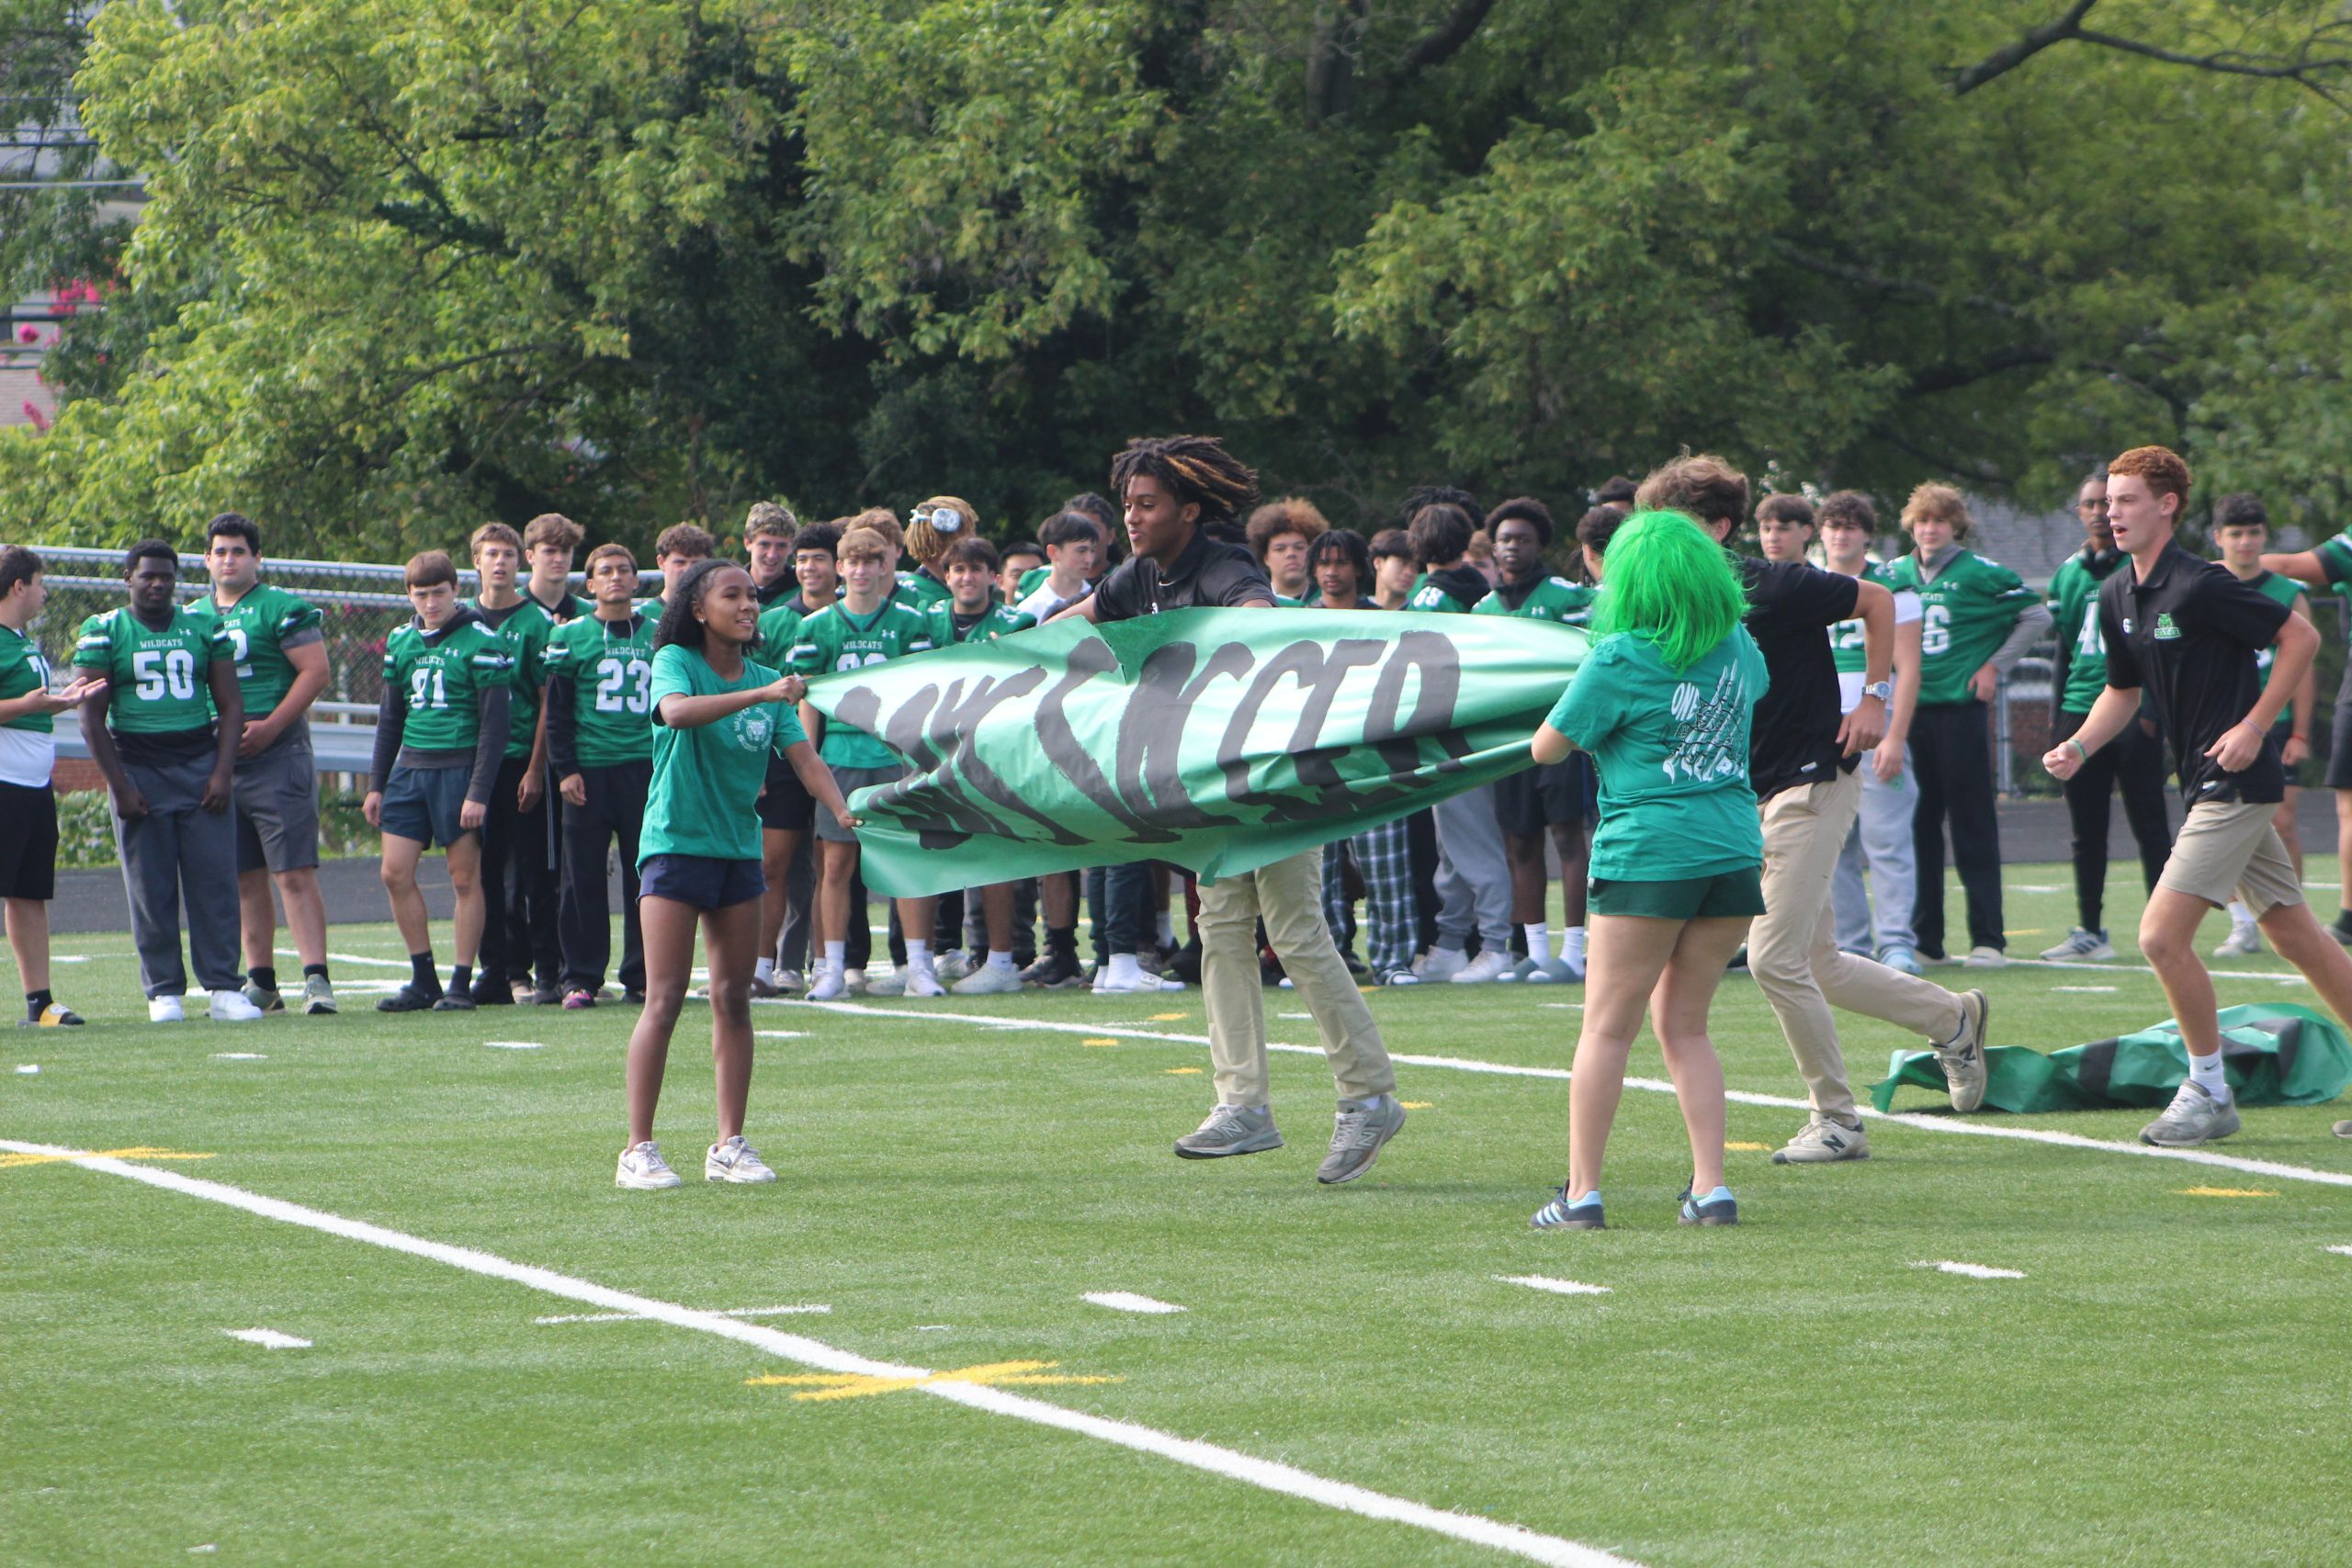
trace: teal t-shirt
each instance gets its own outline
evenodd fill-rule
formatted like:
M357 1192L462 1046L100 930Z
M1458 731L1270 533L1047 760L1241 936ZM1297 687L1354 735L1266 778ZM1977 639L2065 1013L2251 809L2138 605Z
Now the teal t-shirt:
M701 697L767 685L779 678L779 671L748 660L739 678L725 680L697 652L673 643L653 653L650 697L653 727L651 779L640 838L639 865L655 854L687 854L727 860L757 862L762 852L761 826L754 808L767 773L767 758L808 739L789 704L754 704L709 725L673 730L660 718L660 704L670 694Z
M1594 758L1600 783L1600 824L1591 847L1590 875L1597 880L1669 881L1716 874L1761 864L1762 837L1748 768L1752 712L1770 683L1763 658L1745 627L1739 628L1686 670L1676 673L1650 643L1620 632L1595 643L1546 722Z

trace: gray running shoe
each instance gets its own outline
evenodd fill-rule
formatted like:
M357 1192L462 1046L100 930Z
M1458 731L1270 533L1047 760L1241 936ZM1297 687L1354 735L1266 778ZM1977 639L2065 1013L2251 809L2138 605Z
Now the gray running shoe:
M1218 1104L1195 1132L1175 1140L1174 1150L1179 1158L1208 1159L1265 1151L1282 1147L1283 1141L1276 1128L1269 1107L1248 1108Z
M2096 961L2114 958L2115 953L2107 931L2087 929L2078 926L2072 929L2064 941L2042 951L2040 955L2044 961Z
M2335 1122L2332 1129L2334 1135L2339 1138L2352 1139L2352 1120Z
M1772 1164L1825 1163L1869 1158L1867 1134L1859 1126L1849 1128L1826 1116L1815 1115L1807 1126L1772 1155Z
M274 988L266 988L250 980L240 988L243 998L264 1013L284 1012L285 1005L280 992Z
M305 977L302 1012L308 1015L331 1015L337 1012L337 1002L331 984L326 976L319 975Z
M1951 1102L1956 1111L1972 1112L1982 1107L1989 1076L1984 1050L1989 1018L1989 1003L1982 989L1971 989L1959 997L1964 1018L1960 1032L1951 1042L1934 1043L1935 1054L1948 1081Z
M1335 1128L1327 1156L1317 1169L1317 1179L1322 1184L1340 1184L1358 1179L1372 1168L1385 1143L1401 1128L1407 1118L1405 1110L1393 1096L1382 1095L1369 1101L1340 1101L1335 1119Z
M2160 1147L2191 1147L2239 1132L2242 1123L2233 1101L2218 1101L2194 1079L2185 1081L2165 1111L2138 1133L2140 1142Z

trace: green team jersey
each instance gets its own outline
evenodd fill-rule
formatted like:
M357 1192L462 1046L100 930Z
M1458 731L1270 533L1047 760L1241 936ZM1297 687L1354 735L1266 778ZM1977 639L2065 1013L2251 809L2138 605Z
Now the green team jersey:
M1859 617L1837 623L1829 631L1834 664L1839 674L1860 674L1867 672L1863 622ZM1860 574L1860 580L1881 584L1896 596L1894 622L1899 626L1922 619L1921 608L1916 589L1894 582L1889 566L1872 562Z
M1547 576L1536 585L1515 609L1508 606L1504 597L1509 589L1498 589L1471 607L1472 614L1526 618L1582 626L1588 622L1597 591L1557 576Z
M1962 547L1956 552L1931 583L1924 581L1917 554L1905 556L1889 567L1886 587L1910 589L1918 593L1922 609L1921 685L1917 701L1923 705L1953 705L1974 700L1967 683L2007 637L2034 596L2017 573Z
M761 662L781 671L788 669L789 655L797 637L799 626L808 617L799 608L800 599L796 595L764 611L758 620L759 639L754 655Z
M927 629L933 647L944 648L969 642L987 642L1016 631L1028 629L1036 624L1034 615L1000 604L990 604L973 626L959 633L956 628L953 601L935 605L927 613Z
M480 738L480 694L491 688L514 686L516 660L511 642L463 610L437 634L428 634L416 620L395 630L388 640L382 677L404 694L407 705L401 738L403 748L439 751L470 749ZM510 705L510 727L516 709Z
M1475 609L1475 605L1466 604L1424 576L1408 599L1406 607L1410 610L1449 613L1469 613Z
M218 626L199 620L185 607L175 607L164 628L151 627L127 607L85 620L73 660L74 667L101 674L109 680L108 725L117 734L165 734L209 728L215 716L209 684L209 665L231 658L231 643Z
M865 616L852 616L844 599L802 621L789 658L789 669L805 676L852 671L933 648L926 616L897 600L887 601ZM899 759L878 739L848 725L834 721L825 726L819 754L832 767L882 768L895 765Z
M2059 702L2060 712L2087 714L2107 684L2106 653L2098 610L2098 594L2104 580L2092 572L2079 552L2064 562L2052 578L2048 600L2059 645L2067 650L2066 676ZM2131 570L2127 557L2112 570Z
M0 701L21 697L36 691L45 691L51 686L51 669L39 643L20 632L0 625ZM53 716L46 712L35 711L7 721L0 728L51 734L54 732Z
M2294 579L2266 570L2250 581L2257 590L2286 606L2291 615L2297 600L2305 592L2304 586ZM2275 662L2277 649L2275 642L2257 650L2256 660L2263 688L2267 690ZM2291 722L2291 695L2289 708L2281 713L2279 722Z
M550 636L560 623L545 605L525 593L522 603L503 612L485 611L478 599L463 602L489 625L495 619L494 629L509 642L514 660L514 677L510 685L510 733L503 756L508 759L526 759L532 750L544 678L544 654Z
M754 807L767 774L767 758L808 739L788 704L755 704L708 725L675 729L652 719L651 773L640 838L639 865L655 854L684 854L757 863L762 855L762 829ZM779 671L749 659L734 680L721 678L698 652L673 643L653 653L650 693L653 710L666 695L703 696L766 685L777 680Z
M899 573L892 597L894 601L925 612L936 604L947 602L952 595L943 582L924 571Z
M266 718L282 700L292 684L293 670L285 649L324 641L320 611L307 601L270 584L258 583L232 604L223 608L209 594L186 607L199 622L225 636L237 672L247 720Z
M648 759L651 754L650 688L655 623L634 615L628 621L609 622L591 617L571 620L552 629L542 655L542 668L548 680L560 675L572 682L573 756L582 767L603 767Z
M1051 574L1052 568L1048 565L1033 568L1023 572L1018 581L1016 589L1016 599L1025 600L1042 585Z

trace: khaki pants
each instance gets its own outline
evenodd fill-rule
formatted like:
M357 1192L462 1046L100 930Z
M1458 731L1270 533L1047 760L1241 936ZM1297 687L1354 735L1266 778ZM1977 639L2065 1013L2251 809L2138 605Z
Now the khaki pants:
M1255 923L1262 917L1272 947L1317 1024L1340 1099L1367 1100L1393 1092L1396 1080L1387 1053L1363 995L1339 955L1322 911L1322 857L1320 848L1201 886L1197 923L1203 944L1203 987L1219 1102L1253 1109L1269 1104L1266 1038Z
M1830 893L1835 864L1860 807L1860 784L1857 774L1840 773L1830 780L1781 792L1760 805L1764 841L1762 886L1767 912L1750 927L1748 965L1782 1026L1816 1113L1853 1121L1855 1110L1830 1006L1892 1023L1938 1043L1951 1039L1963 1021L1959 997L1942 987L1843 952L1836 946Z

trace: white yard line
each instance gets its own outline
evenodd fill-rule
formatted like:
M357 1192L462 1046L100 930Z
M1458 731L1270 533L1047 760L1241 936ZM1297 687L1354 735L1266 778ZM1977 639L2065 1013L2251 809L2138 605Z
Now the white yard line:
M1601 1294L1610 1293L1612 1288L1544 1276L1531 1275L1527 1276L1495 1276L1495 1280L1540 1291L1567 1295Z
M2117 961L2090 961L2012 958L2007 961L2006 967L2030 967L2086 971L2095 973L2135 973L2153 976L2156 974L2153 967ZM2214 980L2235 980L2242 979L2305 984L2303 976L2297 971L2244 971L2212 969L2208 972Z
M761 1308L729 1309L721 1312L717 1315L739 1319L752 1319L770 1316L801 1314L829 1314L832 1309L827 1304L797 1304ZM632 1313L608 1313L610 1314L547 1315L535 1318L534 1323L540 1325L629 1321L651 1321L646 1314Z
M492 1048L517 1051L537 1050L545 1048L541 1043L513 1041L485 1041L485 1046Z
M2174 1160L2280 1179L2352 1188L2352 1174L2221 1155L2203 1148L2177 1149L2098 1139L2068 1133L1904 1112L1881 1112L1864 1106L1859 1112L1863 1116L1927 1132L2030 1142L2130 1156ZM1206 1046L1207 1036L1140 1030L1107 1023L1066 1023L841 1002L795 1004L849 1014L968 1024L984 1023L1079 1035L1109 1035ZM1426 1055L1391 1054L1394 1063L1494 1076L1568 1081L1570 1070ZM1808 1100L1727 1089L1726 1100L1734 1103L1811 1113ZM1628 1077L1625 1088L1671 1095L1674 1089L1668 1081ZM1323 1057L1322 1047L1270 1042L1269 1051Z
M2352 1245L2339 1245L2337 1246L2331 1246L2326 1248L2330 1253L2346 1256L2352 1256Z
M311 1341L263 1327L223 1331L231 1337L271 1349L298 1348L311 1348Z
M1091 1303L1111 1309L1136 1314L1180 1314L1188 1311L1185 1307L1133 1292L1114 1291L1083 1293L1082 1299Z
M67 1156L82 1168L124 1178L300 1227L368 1244L611 1311L642 1316L730 1340L818 1371L897 1380L930 1380L933 1370L876 1361L814 1339L628 1292L474 1249L441 1243L172 1171L48 1145L0 1140L0 1151ZM985 1412L1071 1432L1360 1517L1399 1523L1560 1568L1637 1568L1629 1561L1597 1548L1478 1517L1442 1510L1208 1443L1076 1410L979 1383L922 1381L913 1385L922 1393Z
M2026 1277L2022 1271L1951 1260L1923 1260L1913 1263L1914 1268L1931 1268L1942 1272L1979 1279L1993 1280L2022 1279Z

